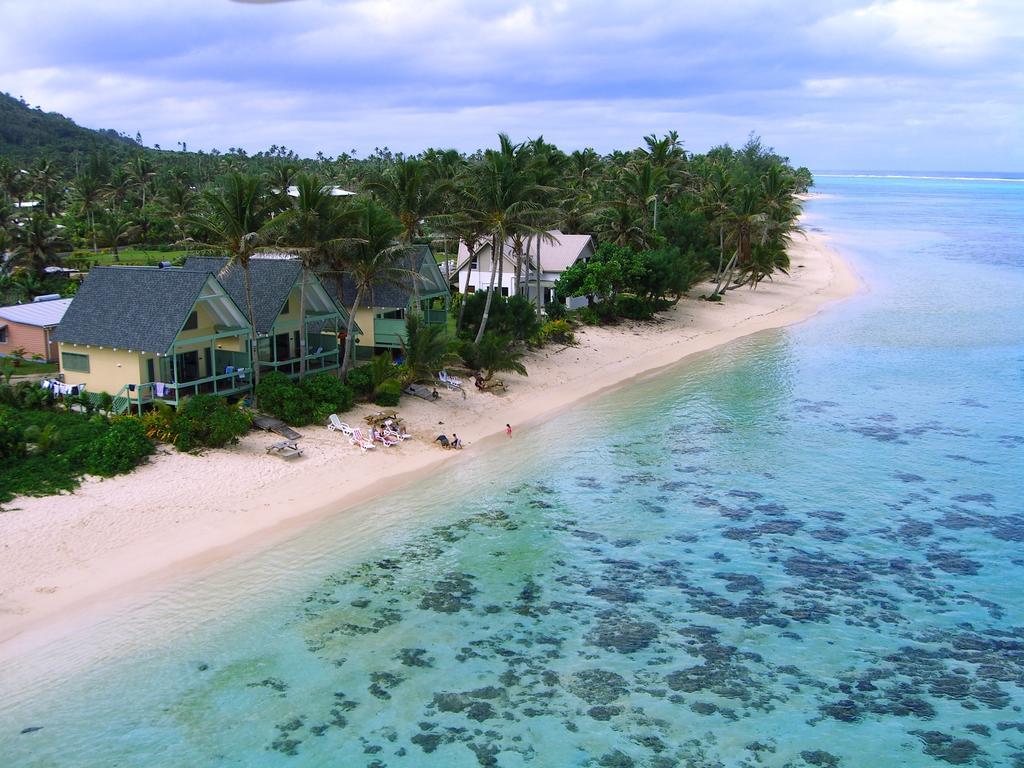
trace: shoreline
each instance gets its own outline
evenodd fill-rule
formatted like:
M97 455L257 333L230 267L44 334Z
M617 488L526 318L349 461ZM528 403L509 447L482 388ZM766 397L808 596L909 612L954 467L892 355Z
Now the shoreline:
M277 437L250 432L237 446L196 456L168 452L127 475L104 480L87 479L73 495L14 499L0 518L0 658L36 646L105 615L149 586L196 572L229 558L263 549L329 516L350 515L353 509L503 439L505 423L514 425L513 439L529 426L579 403L660 372L692 356L754 333L804 322L828 305L862 291L863 283L820 233L810 232L791 245L792 274L762 283L755 292L745 288L730 293L722 304L685 300L653 322L580 329L577 346L531 352L525 360L529 377L508 376L508 393L446 392L438 403L404 398L399 410L415 439L395 449L382 448L363 454L339 435L319 426L303 427L306 456L291 464L266 455L265 448ZM436 433L458 431L467 447L463 453L443 451L431 442ZM370 404L346 413L342 418L361 427L363 416L378 409Z

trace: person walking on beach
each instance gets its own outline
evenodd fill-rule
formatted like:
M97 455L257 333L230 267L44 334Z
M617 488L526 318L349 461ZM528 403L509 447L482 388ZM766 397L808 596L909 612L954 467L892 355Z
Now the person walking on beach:
M512 429L511 425L507 423L505 431L506 431L506 435L510 438L512 437Z

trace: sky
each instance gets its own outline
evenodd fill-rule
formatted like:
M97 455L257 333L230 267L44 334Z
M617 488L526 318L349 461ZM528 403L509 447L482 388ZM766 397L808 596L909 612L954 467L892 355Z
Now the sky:
M411 153L431 147L471 150L495 145L498 131L520 140L541 136L567 150L590 146L601 152L636 147L647 134L677 130L687 149L697 153L726 142L740 146L752 132L797 164L817 170L1024 171L1024 0L549 0L51 0L0 0L0 90L93 128L112 128L172 150L185 141L189 150L240 147L252 152L282 144L305 156L353 152L362 157L380 146Z

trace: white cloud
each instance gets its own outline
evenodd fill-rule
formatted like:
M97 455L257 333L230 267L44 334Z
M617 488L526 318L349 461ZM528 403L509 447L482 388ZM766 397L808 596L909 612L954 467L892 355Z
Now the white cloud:
M929 169L956 163L988 168L1024 168L1024 148L1009 138L1024 120L1023 5L1009 0L828 0L806 5L783 0L727 0L713 4L666 3L661 0L561 0L555 3L519 0L310 0L276 3L180 0L172 6L153 0L106 0L102 3L51 0L45 15L28 3L0 0L0 88L93 127L112 127L166 146L263 148L282 143L308 154L383 146L412 151L433 145L470 149L492 144L499 129L520 137L542 135L568 147L592 145L602 150L636 145L643 134L676 128L694 151L722 141L741 142L752 129L801 164L884 168L887 158Z

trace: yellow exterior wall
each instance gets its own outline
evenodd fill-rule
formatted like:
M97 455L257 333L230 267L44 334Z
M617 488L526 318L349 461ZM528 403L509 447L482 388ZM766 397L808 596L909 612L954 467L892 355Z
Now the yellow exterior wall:
M70 385L85 384L88 392L95 393L107 392L115 395L125 384L141 384L141 360L145 357L142 353L72 344L61 342L59 346L61 354L60 370L64 375L64 382ZM63 364L63 355L64 351L88 355L90 372L66 371Z
M374 317L375 313L372 308L361 307L357 309L355 318L357 326L362 329L362 333L356 333L356 338L359 339L357 346L367 347L371 347L375 346L374 328Z

